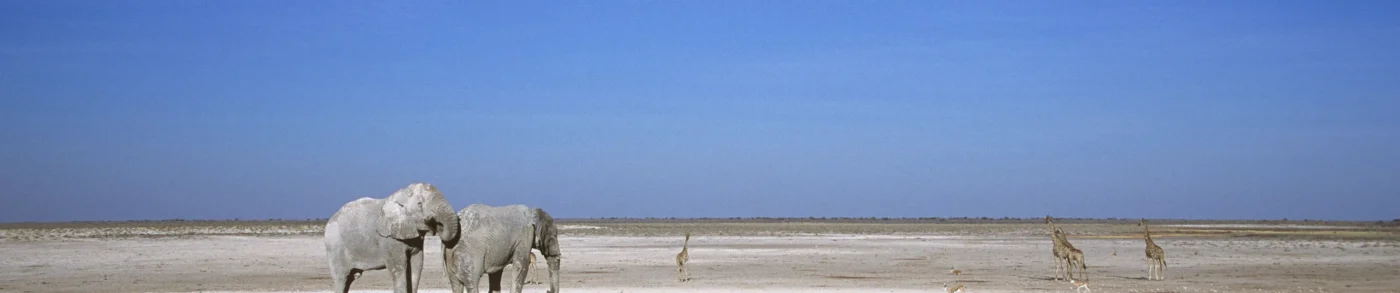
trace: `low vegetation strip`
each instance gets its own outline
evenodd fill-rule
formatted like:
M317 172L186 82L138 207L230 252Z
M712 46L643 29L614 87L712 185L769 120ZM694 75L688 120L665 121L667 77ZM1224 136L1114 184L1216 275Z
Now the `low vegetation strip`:
M272 221L146 221L142 222L99 222L65 223L9 224L0 226L0 241L31 241L69 239L147 238L198 236L216 236L220 235L239 236L320 235L324 230L324 222L317 223L309 221L294 222Z
M601 219L562 219L558 221L562 236L676 236L688 232L712 236L792 236L815 235L926 235L1039 237L1045 234L1044 224L1038 219L992 218L768 218L642 219L605 218ZM321 235L326 219L306 220L174 220L152 221L30 223L0 223L0 241L26 241L68 239L116 238L149 238L229 235L248 236L280 236ZM1160 220L1165 223L1156 237L1169 238L1210 237L1299 238L1332 239L1400 239L1400 222L1271 221L1185 220ZM1056 219L1073 238L1139 238L1142 232L1132 221L1125 219Z

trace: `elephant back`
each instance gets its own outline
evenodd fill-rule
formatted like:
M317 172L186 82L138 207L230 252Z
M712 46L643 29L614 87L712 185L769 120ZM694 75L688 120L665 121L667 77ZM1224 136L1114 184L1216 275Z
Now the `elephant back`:
M529 207L524 205L513 205L496 207L483 204L472 204L460 211L458 215L464 235L469 235L485 233L503 233L507 234L532 225L534 217Z

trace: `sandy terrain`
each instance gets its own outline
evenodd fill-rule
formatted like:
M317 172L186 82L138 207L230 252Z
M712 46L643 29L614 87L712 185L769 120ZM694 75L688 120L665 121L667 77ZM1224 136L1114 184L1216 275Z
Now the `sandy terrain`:
M563 292L939 292L943 282L966 284L971 292L1073 292L1071 285L1050 280L1053 270L1050 241L1041 224L821 224L801 225L754 223L745 224L683 223L627 224L595 223L563 225ZM105 234L72 227L29 229L0 226L0 292L265 292L328 291L330 287L321 238L313 232L266 229L270 237L223 233L169 232L153 237L92 237ZM1279 237L1199 236L1184 230L1166 231L1155 239L1168 253L1167 281L1147 281L1142 239L1127 232L1138 227L1121 224L1062 225L1075 245L1085 251L1094 292L1400 292L1400 244L1395 227L1327 229L1352 233L1326 237ZM435 237L428 244L422 292L448 292ZM674 256L680 247L680 231L698 231L691 243L691 282L675 282ZM388 292L389 277L385 271L369 271L351 288L358 292ZM544 292L548 286L532 284L524 292ZM952 277L948 271L954 265L965 274ZM810 231L868 231L863 233L822 233ZM1273 231L1270 227L1234 227ZM1208 225L1191 229L1219 229Z

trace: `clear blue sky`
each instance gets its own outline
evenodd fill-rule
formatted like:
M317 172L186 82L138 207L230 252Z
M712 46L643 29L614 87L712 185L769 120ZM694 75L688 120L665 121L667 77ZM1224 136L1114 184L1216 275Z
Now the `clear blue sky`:
M472 203L539 205L560 217L939 216L1222 218L1400 219L1400 1L411 1L140 1L3 1L0 13L0 222L152 219L325 218L354 197L382 197L415 180L436 183L458 209Z

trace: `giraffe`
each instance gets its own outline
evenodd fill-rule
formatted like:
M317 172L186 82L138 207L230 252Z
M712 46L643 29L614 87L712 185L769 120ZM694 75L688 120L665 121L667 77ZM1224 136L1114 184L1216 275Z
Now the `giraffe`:
M1055 259L1056 268L1055 269L1055 280L1059 280L1062 260L1062 245L1051 218L1048 214L1044 220L1051 235L1052 243L1052 253Z
M1139 226L1142 226L1144 230L1144 238L1146 245L1145 252L1149 262L1149 280L1165 280L1164 273L1167 266L1165 259L1165 251L1152 240L1145 218L1140 220Z
M1064 276L1063 280L1073 280L1073 270L1075 261L1074 257L1075 251L1079 251L1067 240L1067 235L1064 231L1057 227L1055 229L1054 236L1060 243L1058 254L1060 257L1057 264L1063 267ZM1057 272L1057 277L1059 277L1058 270Z
M1051 217L1048 215L1044 218L1052 235L1052 251L1056 264L1054 280L1061 280L1062 270L1068 274L1069 267L1068 262L1069 252L1073 247L1064 235L1063 231L1055 226ZM1068 277L1063 279L1070 279Z
M1087 282L1087 268L1086 264L1084 260L1084 255L1082 251L1078 249L1071 247L1070 250L1068 259L1069 259L1068 263L1071 270L1078 268L1080 273L1080 277ZM1071 281L1078 280L1074 278L1071 272Z
M685 267L685 264L689 261L688 250L688 242L691 235L689 231L685 235L685 240L681 252L676 255L677 273L677 277L679 282L685 282L689 280L689 276L688 272Z

